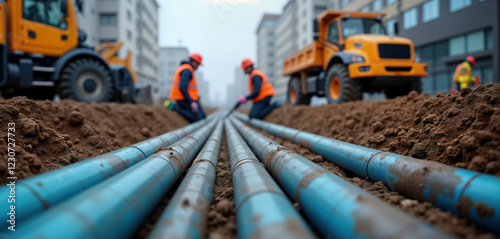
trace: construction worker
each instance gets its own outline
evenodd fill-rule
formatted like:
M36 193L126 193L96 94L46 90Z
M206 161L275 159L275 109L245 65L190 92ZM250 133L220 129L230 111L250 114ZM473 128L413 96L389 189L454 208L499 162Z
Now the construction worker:
M195 122L207 118L199 102L199 92L195 73L194 72L202 63L202 57L199 53L194 53L189 56L189 61L185 61L181 62L181 66L176 70L170 92L169 99L165 103L165 107L175 110L190 122ZM175 105L169 100L175 100L176 104Z
M470 85L475 83L476 79L473 77L471 75L472 66L474 66L476 62L476 61L475 57L471 56L467 56L469 57L466 57L465 61L459 64L456 68L455 73L453 78L453 82L457 84L456 85L457 89L462 90L462 89L470 86Z
M238 100L238 104L244 104L248 100L252 100L253 106L248 116L251 118L263 119L267 115L274 109L280 106L277 102L270 104L271 99L275 93L274 89L272 85L269 81L266 75L261 71L257 69L254 69L254 63L249 59L245 59L242 63L240 69L243 69L246 74L249 74L248 84L249 90L249 96L241 96Z

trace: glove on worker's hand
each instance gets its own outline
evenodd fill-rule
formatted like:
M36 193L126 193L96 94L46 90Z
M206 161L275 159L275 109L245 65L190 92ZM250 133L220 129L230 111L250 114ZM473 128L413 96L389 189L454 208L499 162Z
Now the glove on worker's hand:
M238 100L238 103L243 104L247 101L246 97L245 96L241 96Z
M197 113L199 109L198 108L198 104L196 102L192 102L191 104L191 108L192 112Z

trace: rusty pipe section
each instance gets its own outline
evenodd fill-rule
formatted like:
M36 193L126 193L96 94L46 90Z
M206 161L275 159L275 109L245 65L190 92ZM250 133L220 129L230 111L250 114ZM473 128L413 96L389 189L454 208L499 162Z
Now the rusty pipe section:
M295 238L299 239L316 238L308 227L306 223L295 209L290 201L277 184L261 165L259 161L231 123L226 119L225 124L226 137L228 144L235 200L238 234L238 238L242 239L251 238Z
M133 234L140 224L149 214L191 163L209 136L217 120L200 123L204 125L195 132L183 138L164 150L154 154L113 177L82 192L45 212L38 215L31 219L19 224L18 229L15 233L16 238L126 238Z
M220 149L223 125L222 121L219 121L207 142L196 158L190 169L172 198L171 198L167 207L148 238L154 239L158 238L204 238L207 221L208 212L210 209L214 187L218 160Z
M299 203L303 212L323 238L401 238L401 234L406 238L454 238L422 222L393 207L367 192L305 158L287 149L255 131L233 117L232 122L268 170L293 200Z
M68 198L86 189L103 181L150 156L160 147L166 147L198 129L215 117L218 113L207 119L167 133L133 145L66 166L62 168L39 175L17 182L16 189L16 221L19 222L42 211L46 210L54 206ZM9 207L6 201L1 201L0 206L0 224L6 228L7 214ZM4 185L0 189L0 196L8 196L10 188Z
M413 158L360 146L309 133L254 119L250 119L249 123L276 136L295 142L322 156L326 159L362 178L368 178L374 181L382 181L390 190L399 192L409 198L417 199L421 201L429 201L435 206L470 220L479 226L500 236L500 193L491 193L500 191L500 178L490 175L449 166L435 162ZM235 113L238 118L244 121L248 121L248 117Z

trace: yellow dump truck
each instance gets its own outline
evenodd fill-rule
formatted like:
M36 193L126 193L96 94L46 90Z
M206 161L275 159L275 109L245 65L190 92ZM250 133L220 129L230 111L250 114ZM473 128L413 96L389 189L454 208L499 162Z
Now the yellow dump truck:
M24 95L36 99L52 99L56 93L63 99L68 98L78 101L91 102L120 101L134 101L135 90L134 86L137 81L137 76L131 64L132 56L130 52L125 60L114 57L121 44L104 44L96 49L84 45L86 34L78 29L75 7L81 7L82 0L77 0L75 5L72 0L0 0L0 89L2 96L8 98L19 95Z
M415 55L412 41L405 38L388 36L381 20L384 14L380 13L350 12L340 11L324 11L314 21L314 43L284 59L283 74L290 77L287 95L288 102L293 105L309 104L312 96L326 96L329 103L338 103L350 101L362 100L362 92L385 92L387 98L405 95L414 90L420 93L422 89L421 77L427 77L427 65L420 62Z

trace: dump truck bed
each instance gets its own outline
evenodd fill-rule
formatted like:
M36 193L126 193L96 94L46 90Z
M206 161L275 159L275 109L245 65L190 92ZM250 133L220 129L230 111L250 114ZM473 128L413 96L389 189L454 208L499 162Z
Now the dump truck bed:
M288 57L284 59L283 70L283 75L287 76L299 73L302 71L313 71L317 67L323 67L323 46L315 41L301 50Z

